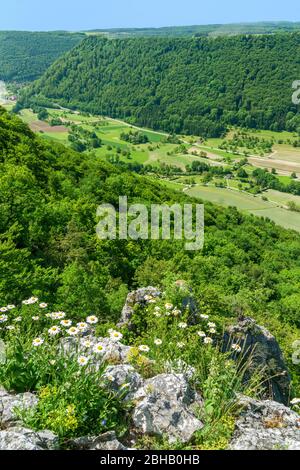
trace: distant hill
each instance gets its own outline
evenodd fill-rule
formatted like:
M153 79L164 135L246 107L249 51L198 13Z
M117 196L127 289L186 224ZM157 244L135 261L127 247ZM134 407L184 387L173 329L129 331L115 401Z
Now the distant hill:
M174 37L178 37L194 35L205 36L231 35L246 34L270 34L278 32L291 32L300 31L300 22L290 22L283 21L279 22L269 22L247 23L222 24L204 25L178 26L155 28L128 28L100 29L92 30L87 32L88 34L95 33L101 34L117 38L143 36L141 37L153 36L166 37L164 36Z
M26 82L34 80L41 76L46 69L60 56L78 44L85 37L84 33L53 32L31 32L9 31L0 31L0 79L7 81Z
M300 117L297 106L292 104L292 82L300 78L300 33L279 33L275 35L204 38L152 38L107 39L96 36L89 37L50 67L40 80L31 86L24 94L23 105L27 107L34 101L40 104L50 104L54 101L68 107L124 119L133 124L171 132L210 136L220 136L228 125L236 125L253 128L263 128L279 131L285 129L293 131L300 128Z

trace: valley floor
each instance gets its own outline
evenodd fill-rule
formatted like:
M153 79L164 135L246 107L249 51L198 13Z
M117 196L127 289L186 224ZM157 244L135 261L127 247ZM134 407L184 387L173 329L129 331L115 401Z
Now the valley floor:
M137 127L116 119L101 117L64 109L48 109L49 117L46 122L38 119L37 115L28 109L23 109L20 116L31 128L34 132L39 133L45 138L58 141L68 146L70 145L70 134L77 128L79 132L94 132L102 142L101 147L92 149L96 156L106 159L121 161L128 164L151 165L154 169L164 166L168 166L178 169L179 175L155 175L155 179L160 179L163 184L202 200L226 206L234 206L243 211L262 217L267 217L283 227L300 232L300 212L291 212L288 207L290 201L300 208L300 196L269 189L260 194L252 194L248 192L245 184L241 184L237 178L229 179L216 178L208 182L204 181L202 176L193 176L193 185L187 180L186 166L195 161L201 162L215 167L232 168L246 156L248 162L245 168L250 175L257 168L275 169L277 177L283 183L288 185L291 180L290 173L295 172L295 180L300 178L300 148L294 147L293 142L299 137L292 133L285 132L257 131L248 131L248 137L258 140L257 148L238 148L225 150L220 148L224 142L232 145L232 131L223 139L212 139L202 142L199 137L177 136L186 148L181 150L177 144L166 142L167 134ZM148 143L133 145L120 139L121 134L130 131L139 131L148 137ZM263 154L260 142L272 141L273 145L272 152Z

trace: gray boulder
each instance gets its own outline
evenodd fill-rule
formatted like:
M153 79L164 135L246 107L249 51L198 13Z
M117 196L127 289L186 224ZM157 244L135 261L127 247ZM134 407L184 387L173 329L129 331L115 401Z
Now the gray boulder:
M265 378L263 398L270 398L286 405L288 404L290 393L290 375L284 361L282 353L278 343L274 336L265 328L256 324L254 320L248 317L241 319L237 325L229 327L224 336L224 350L230 350L232 343L238 343L243 349L242 353L244 362L251 356L251 363L244 380L247 380L251 374L261 370Z
M122 310L121 317L119 322L117 326L119 328L126 326L130 328L130 320L134 310L135 305L146 306L149 301L147 298L149 296L155 299L161 296L161 292L157 288L150 286L147 287L138 289L129 293L127 296L125 304Z
M24 409L28 409L32 408L36 406L38 402L38 398L33 394L28 392L20 394L14 395L10 394L2 388L0 391L0 422L2 426L7 427L12 425L16 423L18 419L15 413L15 408Z
M120 365L108 366L105 371L102 377L106 382L108 387L117 392L124 393L127 400L131 398L133 393L137 391L143 384L143 380L140 374L136 372L134 368L130 365L123 364L125 365Z
M244 397L241 401L244 410L237 422L233 438L229 447L230 450L300 450L300 418L298 414L280 403L268 400L264 401L259 401Z
M45 430L46 431L35 432L29 429L24 428L20 427L13 427L6 430L0 431L0 450L54 450L59 448L59 441L56 435L54 435L51 431Z
M200 420L196 418L193 412L197 398L194 392L189 385L185 376L181 374L162 374L145 381L143 386L134 394L133 399L135 403L135 408L133 412L133 422L137 432L152 435L167 436L170 443L178 441L184 443L190 441L195 431L200 430L203 426ZM202 403L199 400L199 407Z
M128 450L125 446L119 442L114 431L108 432L98 436L86 436L74 439L69 442L69 446L75 450L110 450L108 451L117 450Z

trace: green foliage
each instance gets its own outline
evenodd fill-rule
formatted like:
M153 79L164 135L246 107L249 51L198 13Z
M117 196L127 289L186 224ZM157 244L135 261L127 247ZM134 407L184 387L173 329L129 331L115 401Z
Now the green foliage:
M142 132L136 131L130 131L129 133L125 133L125 132L120 135L120 139L131 143L135 145L142 144L149 142L148 136L145 134L140 133Z
M25 82L32 81L41 76L44 72L57 58L80 42L84 38L84 34L79 33L57 32L32 32L10 31L0 31L0 79L7 81Z
M90 36L51 67L40 80L23 94L23 104L27 107L31 103L53 102L90 112L124 119L134 124L170 132L214 137L223 135L228 125L236 125L247 128L263 128L278 131L284 129L295 131L299 127L300 119L297 107L292 104L292 83L300 72L297 56L300 33L273 35L244 36L209 38L169 38L107 39L97 36ZM265 142L264 151L270 148ZM90 84L83 88L82 83Z

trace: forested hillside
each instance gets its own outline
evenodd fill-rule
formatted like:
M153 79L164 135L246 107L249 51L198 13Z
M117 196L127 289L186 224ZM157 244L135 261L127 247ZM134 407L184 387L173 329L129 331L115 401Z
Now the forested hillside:
M0 80L22 82L26 82L34 80L41 76L44 72L57 58L80 42L84 38L84 34L63 32L31 32L9 31L0 31Z
M96 37L89 37L53 65L38 82L27 91L22 103L26 106L33 101L45 102L44 97L67 106L119 118L144 126L173 132L209 136L220 136L228 125L234 125L275 130L295 130L300 127L300 117L297 107L292 104L292 82L300 76L299 54L300 50L300 33L266 36L244 36L210 39L203 38L173 39L143 38L139 39L109 40Z
M144 177L122 171L92 155L79 154L66 148L60 144L48 143L33 134L20 119L1 110L0 123L0 295L2 303L16 302L33 293L59 306L63 305L75 312L93 312L106 318L116 318L128 289L135 285L161 285L170 277L187 279L193 285L204 310L226 317L234 315L237 308L253 315L262 315L266 322L277 319L299 325L300 300L298 278L300 266L300 235L280 228L268 221L240 214L236 209L218 208L208 203L205 210L205 245L203 251L187 252L182 241L98 241L95 234L96 208L102 202L117 204L119 195L127 195L129 200L148 203L180 202L191 200L183 194L171 191Z

